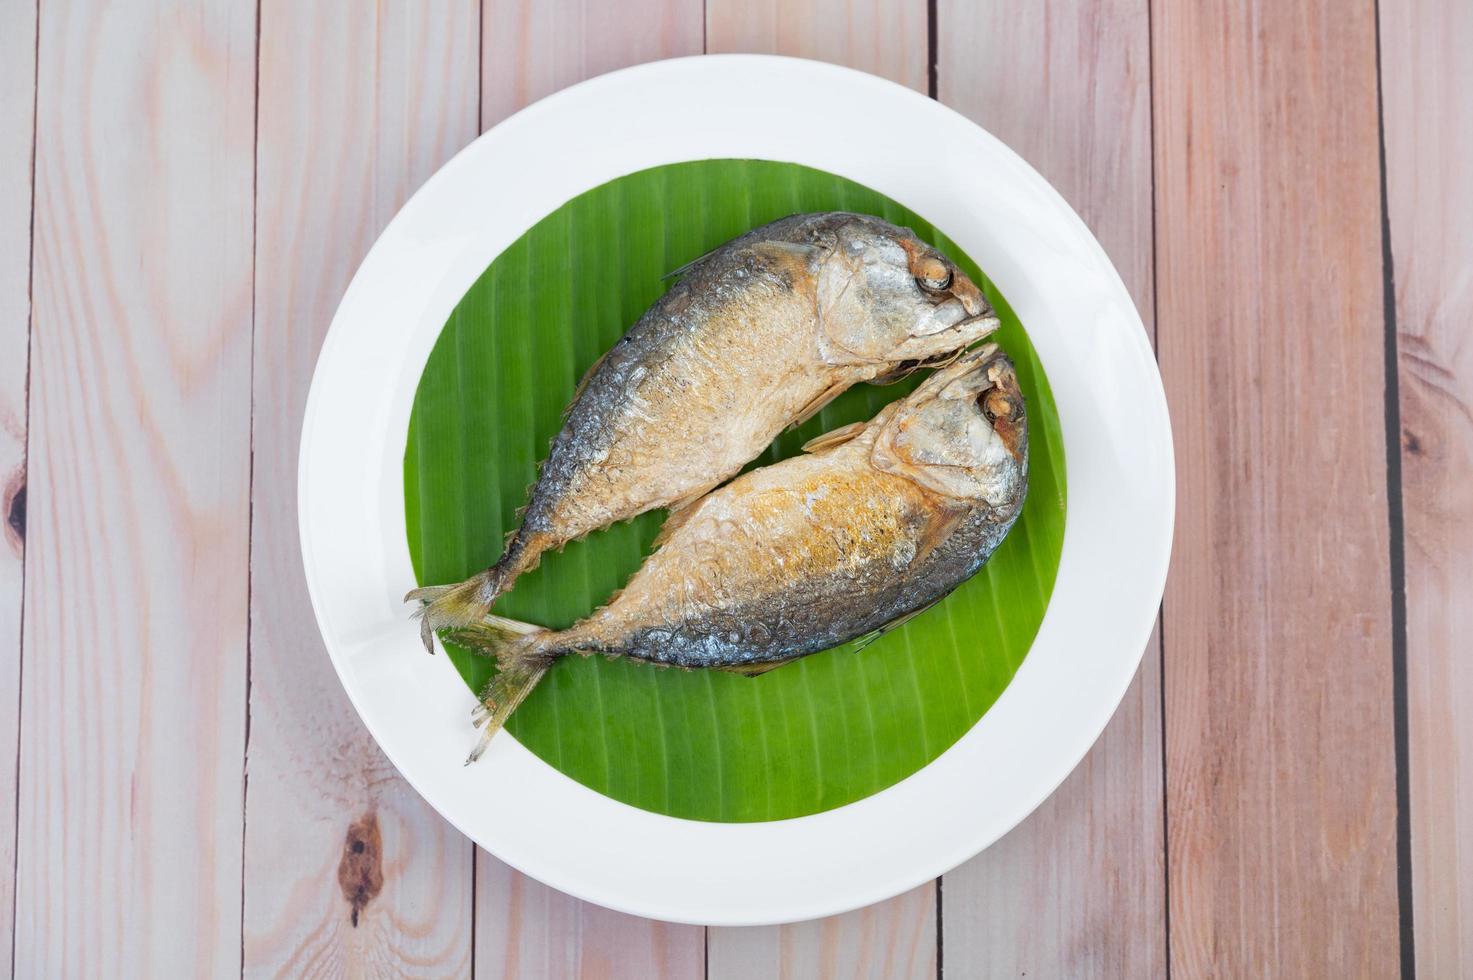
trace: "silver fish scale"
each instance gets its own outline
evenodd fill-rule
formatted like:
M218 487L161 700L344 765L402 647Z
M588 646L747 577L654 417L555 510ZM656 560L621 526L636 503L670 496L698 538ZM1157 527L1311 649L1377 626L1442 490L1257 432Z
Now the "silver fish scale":
M836 575L813 584L804 595L767 596L677 624L661 624L638 630L618 647L600 651L660 664L685 668L719 668L783 661L825 650L880 629L899 618L938 601L979 571L1007 534L1019 514L1026 495L1026 480L1010 510L1000 513L985 505L977 506L934 552L898 578L890 567L875 567L854 577Z
M685 343L737 295L763 290L788 291L793 285L788 275L775 270L747 247L757 241L813 242L822 240L827 230L855 216L835 215L794 215L739 237L697 260L681 272L681 279L656 301L609 351L571 406L541 468L522 521L525 532L554 531L553 508L572 488L579 475L598 465L628 424L640 424L638 399L631 397L633 390Z

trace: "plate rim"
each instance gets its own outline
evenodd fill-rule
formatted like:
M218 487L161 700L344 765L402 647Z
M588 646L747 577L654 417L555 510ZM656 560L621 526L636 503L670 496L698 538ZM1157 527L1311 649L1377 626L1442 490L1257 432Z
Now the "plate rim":
M401 774L442 816L486 849L531 876L576 896L621 911L671 921L718 925L758 925L802 920L849 910L895 895L948 871L996 841L1041 804L1066 779L1097 740L1131 684L1154 627L1169 560L1175 503L1174 459L1168 413L1158 371L1140 318L1119 276L1086 226L1047 182L994 137L950 109L904 87L851 69L808 60L766 55L699 55L643 64L592 78L536 102L484 133L458 153L416 191L384 229L353 276L323 342L304 413L298 467L299 533L313 610L339 680L369 732ZM644 85L681 74L741 76L745 71L844 86L862 86L903 102L915 100L941 112L992 142L991 153L1036 179L1073 222L1076 244L1094 252L1111 279L1103 286L1121 297L1133 323L1137 348L1143 348L1150 365L1148 389L1142 393L1155 422L1159 424L1157 453L1166 478L1159 486L1163 504L1153 551L1143 557L1148 575L1139 595L1150 595L1150 602L1138 601L1143 611L1127 644L1136 651L1115 688L1097 698L1099 725L1085 724L1090 733L1070 740L1075 749L1067 766L1037 783L1029 798L1008 808L1015 816L999 831L993 832L1002 823L940 851L908 874L893 874L882 883L852 892L849 897L805 898L767 912L754 909L739 913L719 904L706 908L672 905L657 898L632 896L562 873L553 865L524 860L525 854L503 855L482 827L471 829L446 811L436 799L441 795L414 763L401 764L402 752L394 737L384 738L377 711L361 702L363 692L342 652L341 638L324 606L313 535L312 454L317 451L324 395L324 365L341 348L350 327L349 304L365 280L366 273L403 231L408 218L471 160L499 142L594 95L614 91L632 81ZM1070 504L1065 521L1065 554L1075 519L1074 465L1068 449L1067 421L1061 416L1065 437ZM658 821L701 823L651 813L599 796L609 804ZM914 779L914 775L895 785L838 810L861 808L877 797L899 789ZM760 826L786 825L819 819L835 811L767 823ZM960 746L961 740L919 771L933 768ZM1042 350L1038 353L1056 390L1057 386ZM902 199L903 203L934 221L936 217ZM751 826L740 824L702 824L726 828ZM717 158L731 154L717 153L688 159ZM954 241L958 237L942 223L937 223ZM608 173L597 183L616 178L620 173ZM1014 678L999 703L1018 682ZM791 161L815 167L808 159ZM515 230L512 239L524 232L526 227ZM1020 675L1032 657L1031 650ZM997 710L996 704L982 718ZM436 664L445 671L449 664Z

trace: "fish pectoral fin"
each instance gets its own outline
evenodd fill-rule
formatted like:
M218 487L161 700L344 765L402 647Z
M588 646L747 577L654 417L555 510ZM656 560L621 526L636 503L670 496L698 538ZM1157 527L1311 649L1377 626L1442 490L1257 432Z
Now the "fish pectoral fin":
M748 677L756 677L798 660L801 657L790 657L785 659L756 663L749 663L721 666L715 669Z
M814 453L829 449L852 440L867 428L868 422L859 421L835 429L811 439L800 448L806 453Z
M840 381L833 384L807 403L790 424L790 428L801 425L816 415L828 404L850 387L849 381Z
M962 511L954 511L943 515L922 534L910 562L910 567L915 567L931 555L933 551L948 539L965 517Z

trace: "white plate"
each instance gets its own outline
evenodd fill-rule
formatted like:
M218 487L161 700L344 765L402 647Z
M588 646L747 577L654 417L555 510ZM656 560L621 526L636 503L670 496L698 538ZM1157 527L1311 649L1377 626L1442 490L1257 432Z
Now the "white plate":
M303 559L316 617L340 679L368 729L409 782L450 822L500 859L555 888L612 908L658 919L724 925L786 922L832 914L891 897L958 865L1003 835L1057 787L1102 731L1136 671L1164 586L1174 509L1171 437L1162 387L1141 321L1115 270L1084 224L1042 177L991 135L937 102L873 76L815 62L760 56L709 56L660 62L602 76L542 100L481 136L423 186L385 230L354 277L324 343L308 400L299 463L299 514ZM956 745L909 778L864 800L817 815L766 824L689 822L636 809L578 785L503 733L478 765L463 768L473 699L447 660L426 658L401 596L414 583L405 535L402 460L412 399L429 353L456 302L493 259L538 220L577 194L619 176L665 163L710 158L759 158L802 163L858 181L921 214L958 243L993 279L1028 329L1056 395L1067 461L1068 512L1061 562L1053 597L1029 655L1000 699Z

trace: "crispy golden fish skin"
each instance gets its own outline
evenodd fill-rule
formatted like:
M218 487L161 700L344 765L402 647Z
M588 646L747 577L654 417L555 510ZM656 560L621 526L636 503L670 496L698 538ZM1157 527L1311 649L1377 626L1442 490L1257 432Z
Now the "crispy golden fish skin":
M746 474L668 520L658 548L612 601L566 631L545 631L496 617L452 636L497 656L503 667L482 698L490 737L556 658L572 653L600 653L664 665L755 673L902 622L940 600L981 568L1018 518L1027 492L1028 450L1025 406L1011 363L993 345L967 354L867 423L856 423L812 441L810 453Z
M542 554L590 532L656 508L679 507L734 475L788 425L805 419L854 383L893 380L920 366L941 362L995 329L999 321L977 287L949 260L905 229L866 215L832 212L791 216L749 232L678 271L680 278L591 370L582 382L534 485L522 521L497 564L462 584L415 589L405 598L427 602L420 610L425 646L432 650L431 631L477 623L520 573L534 567Z

